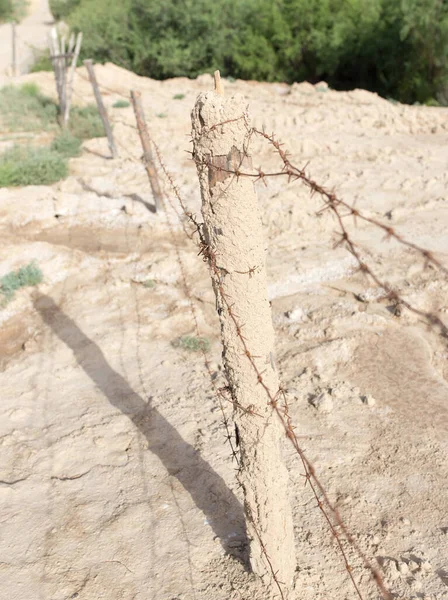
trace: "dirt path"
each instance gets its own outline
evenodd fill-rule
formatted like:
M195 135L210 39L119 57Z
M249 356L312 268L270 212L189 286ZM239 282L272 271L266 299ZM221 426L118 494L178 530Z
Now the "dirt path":
M28 15L17 26L17 66L18 74L23 74L27 72L34 58L33 49L41 49L46 47L47 32L53 21L49 8L48 0L30 0L28 11ZM11 26L8 22L0 26L0 86L6 84L11 78L12 53L11 32Z

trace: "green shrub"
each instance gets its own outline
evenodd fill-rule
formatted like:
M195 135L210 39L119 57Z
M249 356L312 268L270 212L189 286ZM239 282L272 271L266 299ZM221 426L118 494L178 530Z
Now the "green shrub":
M76 106L71 108L69 127L71 133L76 137L82 140L85 139L90 139L98 137L104 137L105 134L103 125L96 106L94 105L90 105L81 108Z
M81 147L82 141L78 138L74 136L71 132L67 131L63 131L61 134L55 137L50 147L54 152L56 152L62 156L68 158L79 156L81 152Z
M58 108L55 102L41 94L38 87L34 83L30 83L20 86L22 87L7 86L0 89L0 120L3 126L11 131L30 131L51 130L57 128L57 120Z
M35 54L34 62L31 66L30 71L32 73L36 72L49 71L53 71L52 63L50 57L49 50L45 50L45 51Z
M0 187L24 186L29 185L48 185L65 178L68 174L67 159L56 152L48 148L37 148L16 146L0 155Z
M16 291L23 287L35 286L42 282L43 278L42 271L34 261L23 267L18 270L9 273L0 278L0 294L2 297L0 301L0 306L4 306L13 299Z
M155 287L156 284L154 280L150 279L143 281L142 284L145 288L151 289Z
M206 338L191 336L181 336L181 337L173 341L172 344L174 347L179 348L190 351L197 352L207 352L210 348L210 341Z
M181 93L177 93L179 94L175 94L173 97L174 100L181 100L185 98L185 94Z
M110 61L133 70L139 74L161 79L178 76L196 77L200 73L221 69L222 76L273 81L327 81L334 90L362 87L405 102L425 102L431 98L448 103L448 2L444 0L275 0L123 0L119 3L108 0L57 0L63 6L64 16L73 27L84 32L83 55L101 62Z
M13 14L13 7L12 0L0 0L0 22L5 21L11 18Z
M126 108L130 106L130 104L128 101L119 99L121 100L117 100L113 105L113 108Z
M69 15L80 3L81 0L50 0L49 4L51 12L55 20L63 19Z

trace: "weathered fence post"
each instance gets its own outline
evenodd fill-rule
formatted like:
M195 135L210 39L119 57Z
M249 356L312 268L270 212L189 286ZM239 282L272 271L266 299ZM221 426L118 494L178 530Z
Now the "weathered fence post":
M200 94L192 114L194 153L201 187L205 250L204 254L208 257L221 327L224 367L235 408L234 417L239 433L241 464L238 477L243 487L248 531L250 539L250 559L252 570L274 589L281 587L284 599L288 596L296 566L292 514L287 492L288 475L280 454L280 439L284 432L272 409L272 399L277 397L279 383L274 361L274 334L267 292L264 244L260 211L252 178L234 174L252 169L248 148L250 129L245 99L241 96L223 97L218 76L216 90L222 93L210 92Z
M84 60L84 64L88 72L89 77L94 93L99 113L108 139L108 143L112 158L116 158L118 154L116 149L111 127L105 107L102 98L95 74L92 60Z
M145 119L141 98L141 92L131 91L131 98L135 115L142 146L144 163L150 183L154 200L156 212L159 211L163 203L163 198L153 158L149 133Z
M78 57L80 52L82 40L82 33L78 33L75 45L75 34L71 35L66 49L66 40L65 36L59 36L57 29L53 27L50 33L48 41L49 43L50 56L55 76L57 92L58 94L60 119L61 123L64 127L68 125L70 113L74 76ZM71 58L70 70L68 70L68 62Z
M17 22L13 21L11 22L12 32L11 30L12 36L11 40L12 46L12 77L16 77L18 73L17 70L17 42L16 27L16 23Z
M72 61L69 69L67 83L66 99L66 103L64 115L64 125L68 124L70 115L70 111L72 100L73 87L75 70L81 47L83 33L79 32L76 38L76 45L74 35L71 36L69 44L69 55L72 54Z

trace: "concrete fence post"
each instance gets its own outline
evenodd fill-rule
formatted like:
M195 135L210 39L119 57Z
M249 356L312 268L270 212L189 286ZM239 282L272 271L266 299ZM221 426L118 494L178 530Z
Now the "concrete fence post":
M288 497L288 474L281 457L280 438L286 434L275 416L267 390L274 398L280 387L274 360L274 334L267 292L267 279L265 265L265 250L259 206L252 179L234 173L239 170L248 172L251 168L249 150L250 128L245 99L240 96L225 98L218 76L215 92L200 93L192 114L194 154L201 188L204 228L203 233L221 327L224 367L234 405L234 419L238 429L241 459L238 477L243 487L245 510L250 543L250 563L253 571L278 594L280 581L282 598L289 598L296 564L291 506Z

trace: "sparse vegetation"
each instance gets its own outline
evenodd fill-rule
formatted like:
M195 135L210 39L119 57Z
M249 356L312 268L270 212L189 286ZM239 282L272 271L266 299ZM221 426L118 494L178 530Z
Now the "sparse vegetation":
M81 152L81 147L82 141L78 138L68 131L63 131L59 136L55 137L52 143L50 149L58 153L65 158L69 158L79 156Z
M155 115L159 118L167 118L168 115L165 113L159 113Z
M10 131L49 131L57 129L57 118L58 110L55 102L41 94L38 87L35 84L29 83L19 87L11 86L6 86L0 90L0 119L3 129L7 129Z
M80 155L82 140L104 136L104 130L96 106L72 107L69 129L61 132L57 119L58 108L55 102L41 93L37 85L33 83L28 83L18 87L8 86L0 90L0 120L4 129L29 132L42 131L53 132L57 134L50 147L15 146L0 155L0 187L32 185L48 185L66 177L68 173L68 158Z
M25 15L28 4L28 0L0 0L0 23L4 21L15 19L17 21L21 20Z
M185 94L181 93L177 93L179 94L175 94L173 97L174 100L181 100L185 98Z
M99 116L97 107L94 105L90 105L81 108L75 106L71 108L69 128L71 133L78 138L82 140L105 136L104 128L101 120Z
M30 72L35 73L33 72L52 71L53 69L52 62L51 62L49 50L44 50L46 51L41 51L35 54L34 62L30 68Z
M43 275L41 270L37 264L34 261L16 271L11 272L0 278L0 307L3 307L13 299L17 290L24 287L35 286L39 284L43 279Z
M0 187L7 187L33 185L48 185L66 177L68 173L67 158L55 151L46 147L38 148L34 148L30 146L16 146L0 155Z
M190 351L195 352L208 352L210 348L210 342L207 338L185 335L187 336L182 336L172 342L172 344L175 348L179 348Z
M58 131L58 107L55 101L42 94L38 86L33 83L28 83L19 87L7 86L0 90L0 121L3 128L12 131ZM69 129L74 136L80 139L88 139L104 136L104 130L96 106L90 105L85 107L72 107Z
M155 281L151 279L150 279L143 281L142 284L145 288L151 289L155 287Z
M117 100L113 105L113 108L126 108L130 106L130 103L127 101L123 99L124 100L119 99L121 100Z

